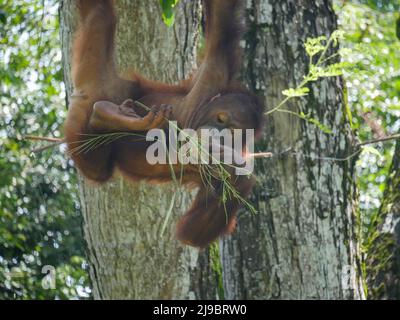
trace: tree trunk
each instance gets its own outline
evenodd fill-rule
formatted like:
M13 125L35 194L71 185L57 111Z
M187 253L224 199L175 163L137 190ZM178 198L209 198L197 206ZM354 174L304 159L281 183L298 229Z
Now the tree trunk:
M398 141L394 154L386 189L376 224L376 232L372 235L372 239L366 263L366 268L368 291L368 299L391 299L396 300L400 299L400 142Z
M174 236L175 223L188 206L191 196L182 189L173 185L153 186L146 184L129 184L116 177L112 182L99 186L93 186L81 181L81 201L84 220L84 233L88 248L88 254L91 266L90 273L93 284L94 299L127 299L216 298L216 289L214 274L211 268L207 251L201 254L196 250L179 244ZM176 24L170 29L162 23L159 0L143 1L120 0L116 2L118 21L116 57L120 71L124 72L130 67L153 79L174 82L188 75L192 69L196 55L197 32L199 24L200 7L198 1L182 0L176 10ZM71 94L70 65L70 52L72 35L76 27L76 9L73 1L63 0L61 7L61 32L63 44L65 79L67 92ZM166 213L171 212L170 218Z
M325 134L314 125L289 114L276 112L267 117L265 134L258 146L260 150L274 152L274 158L261 160L257 163L256 172L259 179L252 201L260 213L254 215L244 211L239 215L237 232L220 243L223 271L223 280L226 299L344 299L359 298L363 295L358 273L357 244L355 239L354 178L353 161L333 161L320 158L327 157L342 158L351 153L352 134L345 111L342 78L336 77L313 83L308 96L294 100L283 108L296 112L303 111L330 128L334 134ZM283 99L282 90L296 87L307 72L308 59L303 44L308 37L329 36L336 28L336 18L329 0L284 0L280 1L266 0L250 0L248 4L248 22L249 30L246 41L246 60L243 77L251 89L263 95L268 109L274 107Z

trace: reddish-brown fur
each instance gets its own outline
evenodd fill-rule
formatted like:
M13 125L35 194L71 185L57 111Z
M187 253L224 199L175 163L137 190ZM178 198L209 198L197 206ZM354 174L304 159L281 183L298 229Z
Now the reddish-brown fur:
M189 127L196 129L204 125L215 125L217 113L225 113L230 120L234 118L229 115L248 114L239 121L223 123L223 127L248 128L261 129L262 106L255 97L234 80L240 61L240 52L238 44L243 30L241 17L243 0L204 0L206 23L206 47L204 60L196 74L177 85L172 85L150 81L134 73L131 80L122 79L116 73L113 59L114 47L114 37L116 21L111 0L80 0L78 4L80 15L80 27L73 46L73 79L74 89L65 126L65 134L71 156L79 170L86 178L98 182L105 182L111 178L116 168L125 176L133 180L171 181L170 165L150 165L146 160L145 155L149 142L134 138L123 138L85 153L72 151L81 145L87 134L120 131L145 132L154 127L163 128L165 124L164 118L177 121L181 128ZM227 215L221 200L220 180L213 181L213 189L202 184L198 170L193 166L185 168L183 182L198 185L200 190L192 206L178 224L177 235L180 240L190 245L204 247L221 235L231 232L234 228L236 212L240 206L240 200L230 199L225 205ZM251 192L253 180L242 176L235 176L233 171L231 181L243 198ZM153 109L149 112L145 111L127 99L137 100ZM176 169L179 173L181 168L177 165ZM212 99L220 93L220 98Z

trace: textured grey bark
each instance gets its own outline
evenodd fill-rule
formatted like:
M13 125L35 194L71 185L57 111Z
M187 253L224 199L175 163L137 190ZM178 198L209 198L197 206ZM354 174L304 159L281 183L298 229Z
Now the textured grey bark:
M260 150L273 152L276 157L257 161L256 172L260 181L254 193L252 201L260 213L254 215L244 211L239 215L237 232L220 243L223 271L223 280L226 299L349 299L362 297L360 279L357 273L358 267L354 208L353 163L346 161L333 161L318 159L314 157L332 157L341 158L351 153L352 134L344 111L343 84L341 78L331 78L312 84L309 96L295 100L283 108L296 112L304 111L333 130L331 135L321 132L317 127L294 116L277 112L267 117L264 137L258 146ZM246 41L246 59L243 76L249 87L264 96L267 107L271 109L282 100L282 90L295 87L307 72L307 59L303 44L307 37L328 36L336 29L336 17L328 0L251 0L247 2L249 30Z
M199 254L197 250L180 245L174 238L175 223L189 205L191 195L173 185L155 186L144 184L129 184L116 177L111 183L100 186L92 186L83 181L80 186L85 238L87 243L95 299L127 299L216 298L215 274L211 269L207 251ZM177 9L176 22L173 28L168 28L162 23L159 0L137 1L121 0L117 2L117 15L119 19L117 34L117 61L120 71L125 72L129 66L147 77L164 81L175 82L190 73L196 56L197 32L199 24L199 5L197 1L181 0ZM76 27L76 14L74 2L63 0L61 8L61 33L63 45L65 77L67 88L67 92L71 93L70 68L70 52L72 35ZM166 214L169 210L174 194L175 198L171 216L168 220ZM165 233L161 233L165 223Z
M400 300L400 143L398 140L392 163L385 193L376 224L376 231L372 236L370 248L367 253L366 268L368 291L368 299L387 299Z

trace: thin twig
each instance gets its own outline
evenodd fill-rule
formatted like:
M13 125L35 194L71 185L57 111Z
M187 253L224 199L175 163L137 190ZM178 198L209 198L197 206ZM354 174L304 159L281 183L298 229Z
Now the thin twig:
M66 142L65 139L58 138L46 137L31 135L28 135L24 136L24 139L38 141L44 141L51 142L51 144L38 148L31 150L32 153L39 153L51 148L58 146Z
M400 134L394 134L382 138L374 139L365 141L358 144L357 145L356 147L361 147L367 145L374 144L380 142L388 141L391 140L395 140L400 139Z
M396 140L400 139L400 134L396 134L388 136L382 138L370 140L365 141L360 143L355 146L355 151L349 155L345 157L341 158L333 157L326 157L310 156L303 154L299 152L294 152L290 153L291 155L296 156L300 156L314 160L339 161L337 162L340 162L347 161L351 159L356 156L363 151L362 147L368 145L386 141L395 140ZM273 157L274 155L270 156Z
M65 139L57 138L48 137L44 137L32 135L27 135L23 137L28 140L46 141L56 143L64 143L65 141Z
M43 147L31 150L32 153L40 153L48 149L53 148L64 143L65 142L59 141L61 142L55 142L49 145L43 146Z
M300 156L313 160L319 160L330 161L343 162L347 161L358 155L361 151L362 153L362 149L360 148L351 154L347 156L342 158L332 157L322 157L305 155L305 154L297 152L290 153L291 155L296 156Z
M246 156L249 158L270 158L274 156L274 154L270 152L265 152L261 153L251 153Z

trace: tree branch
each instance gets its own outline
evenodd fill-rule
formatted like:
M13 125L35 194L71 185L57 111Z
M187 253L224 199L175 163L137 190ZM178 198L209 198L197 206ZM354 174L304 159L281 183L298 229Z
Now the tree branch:
M374 144L380 142L388 141L391 140L395 140L400 139L400 134L393 134L395 135L391 135L381 138L369 140L362 142L356 145L357 148L367 145Z

